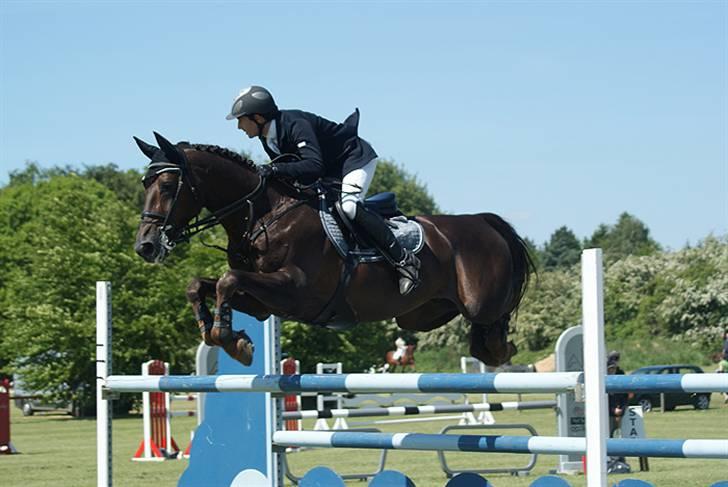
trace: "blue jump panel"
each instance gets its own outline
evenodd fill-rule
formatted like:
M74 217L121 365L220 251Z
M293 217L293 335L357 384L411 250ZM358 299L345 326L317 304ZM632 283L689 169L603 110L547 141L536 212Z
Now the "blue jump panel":
M189 465L178 481L178 487L223 486L250 484L250 478L268 478L268 456L271 450L263 446L268 440L266 433L266 419L267 402L265 393L244 393L206 394L204 420L196 430L191 447ZM256 345L257 349L251 366L247 367L233 360L219 348L217 374L267 374L263 346L265 339L264 324L249 316L235 312L233 319L233 329L244 329ZM200 390L215 391L214 380L202 377L190 378L201 384L210 383L209 388L203 386Z

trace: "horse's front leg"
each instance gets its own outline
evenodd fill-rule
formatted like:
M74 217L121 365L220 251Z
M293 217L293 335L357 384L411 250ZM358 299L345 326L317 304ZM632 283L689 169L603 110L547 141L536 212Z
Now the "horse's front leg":
M244 293L262 305L269 314L268 309L284 309L291 306L293 302L292 290L296 288L302 273L295 270L285 269L270 273L256 273L239 270L230 270L217 281L216 291L217 295L217 307L213 323L211 335L212 340L219 343L230 356L245 365L249 365L252 361L255 346L245 332L232 330L232 311L234 307L236 294Z

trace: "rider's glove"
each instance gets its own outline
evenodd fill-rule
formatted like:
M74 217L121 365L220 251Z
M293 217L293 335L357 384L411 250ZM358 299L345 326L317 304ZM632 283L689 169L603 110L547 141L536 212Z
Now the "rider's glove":
M266 164L258 166L257 171L260 176L267 179L280 173L279 172L278 167L274 164Z

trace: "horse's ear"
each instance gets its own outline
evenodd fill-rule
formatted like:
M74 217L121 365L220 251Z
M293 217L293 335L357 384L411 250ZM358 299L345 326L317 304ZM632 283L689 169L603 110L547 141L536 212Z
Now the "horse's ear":
M133 138L141 151L150 159L152 159L156 151L160 149L152 145L147 143L140 139L134 136Z
M169 161L182 167L186 167L186 159L182 151L164 137L157 132L153 132L156 139L159 144L160 148L163 152Z

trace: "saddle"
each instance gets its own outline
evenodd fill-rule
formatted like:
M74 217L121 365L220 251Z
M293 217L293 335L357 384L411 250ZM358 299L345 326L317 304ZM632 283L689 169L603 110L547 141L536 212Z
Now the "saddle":
M357 233L342 210L338 198L332 201L322 189L319 193L319 216L326 235L338 253L345 261L349 261L355 266L361 263L370 263L385 260L380 252L367 241L366 237ZM395 194L391 192L382 192L365 199L364 204L365 208L376 213L382 217L390 228L398 241L404 248L416 254L424 247L424 232L420 223L407 217L398 209Z
M326 185L319 185L316 189L319 201L319 216L326 235L344 262L337 287L332 297L324 308L311 323L335 330L345 330L358 323L358 317L345 300L345 290L356 265L377 262L385 260L379 251L362 235L356 232L341 208L337 192L327 191ZM413 219L409 219L398 209L395 194L390 191L373 195L364 201L364 207L380 215L390 227L394 235L403 247L416 254L424 248L424 230L420 223Z

